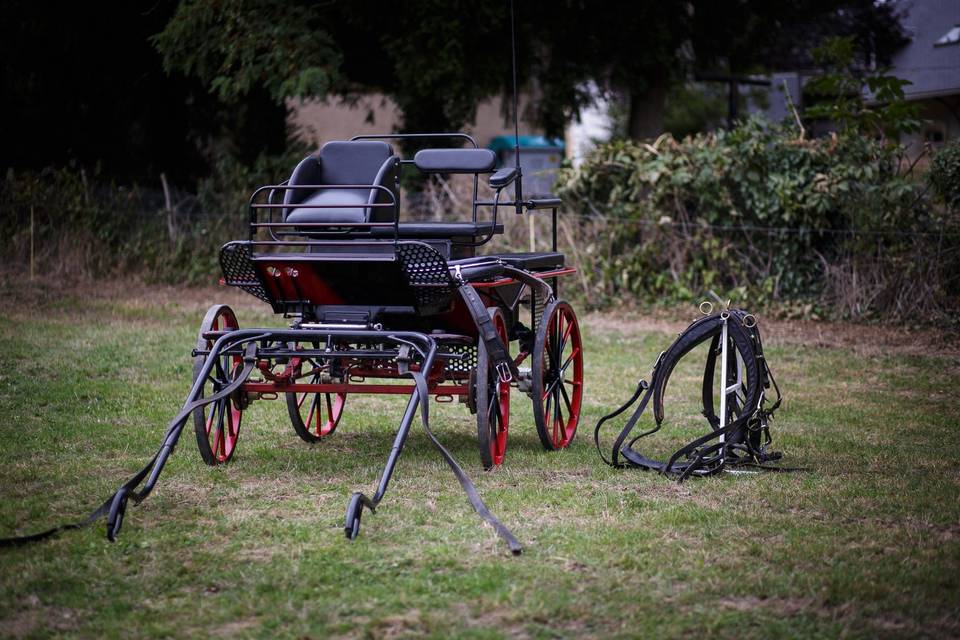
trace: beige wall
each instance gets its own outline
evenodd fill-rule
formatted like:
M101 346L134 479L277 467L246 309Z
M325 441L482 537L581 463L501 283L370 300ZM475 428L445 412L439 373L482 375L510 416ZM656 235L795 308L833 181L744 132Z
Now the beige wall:
M344 140L356 135L396 132L401 114L390 99L381 95L373 94L362 98L353 104L335 98L325 102L311 101L287 101L291 111L290 122L299 138L319 146L330 140ZM494 136L513 134L512 122L505 124L501 112L501 99L497 97L484 101L478 105L475 121L463 129L474 136L480 146L486 146ZM541 134L540 130L521 120L520 134ZM519 111L523 114L529 102L528 96L521 96Z

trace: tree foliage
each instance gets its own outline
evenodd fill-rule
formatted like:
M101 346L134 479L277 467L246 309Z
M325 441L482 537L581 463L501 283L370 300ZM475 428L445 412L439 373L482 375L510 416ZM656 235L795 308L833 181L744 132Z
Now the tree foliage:
M859 134L897 139L900 134L918 130L920 126L920 105L906 100L903 87L911 83L889 74L882 70L865 72L855 61L855 44L852 37L833 37L814 50L813 55L818 67L823 68L826 72L809 80L805 86L805 91L820 99L817 103L807 108L804 114L809 118L822 118L834 122L843 134Z
M78 164L91 176L98 170L110 180L151 182L159 188L158 174L162 172L174 183L191 186L208 171L213 157L228 152L244 162L252 162L259 154L280 152L286 146L285 111L258 86L251 86L243 101L225 106L197 77L164 73L159 55L148 39L167 25L177 6L174 0L160 0L148 3L65 3L52 7L43 3L12 0L3 2L4 34L0 41L0 91L3 97L0 124L0 171L34 169Z
M333 40L323 29L322 15L314 6L293 4L277 0L223 0L218 2L198 1L182 2L163 31L151 39L162 53L166 71L177 70L197 77L223 100L233 102L262 86L277 103L289 97L323 96L333 88L340 77L341 55Z
M458 129L474 118L476 105L492 95L508 92L510 81L510 15L507 1L421 0L397 6L386 2L225 0L216 3L184 0L169 24L155 40L168 69L195 75L223 98L236 99L260 84L279 101L289 97L353 96L366 91L378 91L390 96L402 111L404 131ZM698 68L720 68L736 73L770 68L772 61L792 59L775 53L809 49L802 25L818 25L816 32L857 33L856 41L876 55L889 55L899 29L889 6L866 0L803 0L777 4L765 0L666 2L647 0L625 3L589 3L578 0L516 0L519 76L538 96L529 117L549 134L556 134L596 97L587 87L599 87L603 93L625 96L637 106L650 94L661 96L668 85Z

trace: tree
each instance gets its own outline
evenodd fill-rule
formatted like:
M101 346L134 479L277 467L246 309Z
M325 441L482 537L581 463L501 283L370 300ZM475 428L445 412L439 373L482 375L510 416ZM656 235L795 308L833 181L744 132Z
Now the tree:
M280 151L286 144L284 121L286 110L258 87L250 87L242 104L228 106L209 93L205 84L191 76L164 74L160 57L147 39L168 24L178 5L170 0L142 3L66 3L52 8L41 3L9 0L3 3L4 36L0 41L0 87L3 97L0 124L0 169L38 169L75 162L90 169L97 167L114 180L154 181L161 171L177 184L190 184L208 171L212 155L226 151L249 163L260 152Z
M455 130L473 118L476 104L492 95L508 91L510 83L509 3L500 0L491 2L423 0L396 5L385 2L226 0L214 3L184 0L169 24L155 40L168 69L196 75L221 97L237 99L256 86L264 86L278 102L289 97L352 96L365 91L380 91L391 97L403 113L403 131ZM857 32L864 49L889 51L898 27L892 7L869 0L798 0L787 4L761 0L665 2L659 0L589 3L578 0L516 0L520 77L533 87L537 98L532 117L549 134L556 134L595 97L586 87L592 85L627 99L630 135L645 138L660 132L664 99L668 86L699 68L720 66L731 72L757 71L778 60L796 60L812 47L805 34Z
M879 71L864 71L855 61L855 44L852 37L833 37L814 50L813 55L819 67L825 70L823 74L808 81L805 91L821 100L807 108L804 115L809 118L829 120L836 124L841 133L862 135L884 139L897 139L900 134L916 131L921 126L919 105L906 99L903 87L911 83ZM872 103L867 101L868 94L872 99Z

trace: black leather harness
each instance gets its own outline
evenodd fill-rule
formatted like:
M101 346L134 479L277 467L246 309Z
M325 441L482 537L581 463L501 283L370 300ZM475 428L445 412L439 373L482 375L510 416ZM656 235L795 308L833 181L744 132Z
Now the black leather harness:
M660 355L654 366L650 381L640 380L631 398L623 405L600 420L595 427L595 443L603 461L617 468L634 467L673 476L682 481L692 475L709 475L723 470L725 466L747 466L772 470L794 470L767 464L781 459L782 453L766 450L770 442L769 421L783 399L764 356L760 332L752 315L739 308L697 319ZM680 360L696 347L709 341L710 345L703 376L702 393L703 414L711 428L710 432L692 441L677 451L666 461L654 460L634 448L638 441L659 431L664 420L664 397L671 374ZM727 372L721 372L722 387L735 380L738 370L741 377L740 393L728 393L726 420L722 421L715 408L713 396L714 380L724 327L726 327L728 355ZM640 401L615 440L608 459L600 443L600 433L604 423L624 413ZM627 441L647 407L652 403L654 426ZM775 401L768 408L766 393L772 388L776 395Z

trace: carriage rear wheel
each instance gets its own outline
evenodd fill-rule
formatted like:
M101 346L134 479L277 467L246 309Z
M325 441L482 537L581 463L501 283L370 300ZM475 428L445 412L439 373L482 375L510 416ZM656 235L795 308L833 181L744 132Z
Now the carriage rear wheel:
M583 356L581 336L576 316L568 302L556 300L547 305L536 333L532 358L532 377L531 390L535 422L542 445L547 450L555 450L567 447L574 438L580 417L583 389Z
M347 393L309 392L285 394L290 421L298 436L303 440L310 443L317 442L334 432L343 414ZM297 381L311 384L321 384L324 369L311 359L304 359L298 366Z
M478 441L483 468L487 470L500 465L504 460L508 434L510 407L510 383L501 381L488 355L483 340L479 340L476 375L471 377L475 385L475 392L478 433ZM509 352L509 340L505 315L499 308L488 308L496 330Z
M194 410L193 417L199 452L206 465L215 465L228 462L234 454L241 424L243 411L236 398L228 396L206 406ZM206 313L198 334L197 349L209 351L216 340L203 337L206 332L237 330L239 326L233 310L228 305L214 305ZM207 393L215 393L232 381L243 365L242 355L220 355L200 390L200 398ZM201 355L194 359L193 381L199 377L207 357Z

